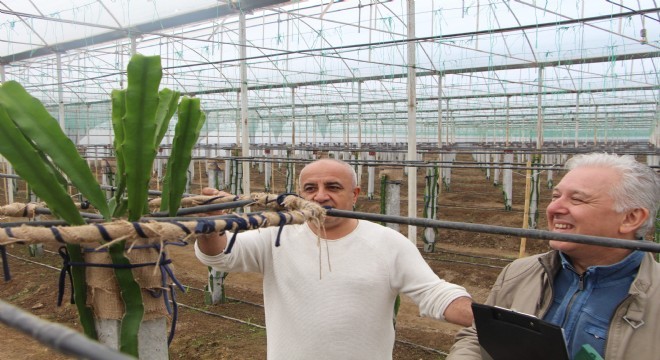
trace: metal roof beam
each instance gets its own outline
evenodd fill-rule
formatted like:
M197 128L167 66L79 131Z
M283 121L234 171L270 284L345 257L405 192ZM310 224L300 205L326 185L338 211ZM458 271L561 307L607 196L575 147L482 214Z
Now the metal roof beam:
M261 8L288 2L290 0L241 0L237 5L220 5L183 14L161 19L122 30L116 30L76 40L55 44L2 57L0 57L0 64L8 64L15 61L19 61L53 54L57 52L65 52L70 50L88 47L92 45L105 43L127 38L131 36L139 36L143 34L149 34L167 29L189 24L201 22L232 15L238 14L240 10L248 12ZM21 14L21 16L26 16L42 18L44 20L57 21L53 19L26 14Z
M460 74L478 72L487 72L503 70L513 70L542 67L554 67L568 65L574 65L642 59L660 57L660 51L639 53L613 55L585 58L567 59L534 63L533 62L517 64L493 65L478 67L455 69L439 71L422 71L417 73L417 77L428 76L433 76L451 74ZM325 85L344 83L387 80L407 78L407 73L346 78L327 80L320 80L304 82L261 85L248 86L248 90L264 90L297 87ZM227 88L193 92L186 93L190 96L208 94L232 92L240 91L240 88ZM574 93L578 91L572 90L567 93Z

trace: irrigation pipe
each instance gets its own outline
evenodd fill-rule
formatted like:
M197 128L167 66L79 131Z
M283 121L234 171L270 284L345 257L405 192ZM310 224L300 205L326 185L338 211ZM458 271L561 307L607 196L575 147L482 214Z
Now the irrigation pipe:
M0 300L0 321L5 324L24 333L29 335L38 341L65 354L87 359L104 360L106 359L111 360L135 359L96 342L92 341L83 335L65 326L58 324L49 322L22 310L19 308Z
M255 327L262 329L266 329L266 327L262 325L256 324L254 322L246 321L228 316L215 313L205 310L197 308L187 305L178 302L178 305L184 308L186 308L203 313L204 314L218 317L247 325Z
M247 206L255 203L255 200L241 200L225 203L213 204L196 206L192 207L179 209L176 213L177 216L182 216L210 212L214 211ZM146 216L150 218L167 217L169 216L169 212L154 212Z
M83 218L90 219L103 219L103 216L99 214L84 212L80 212L80 214ZM50 209L41 207L37 207L34 212L39 215L53 215Z
M8 253L7 255L18 260L29 263L45 267L59 272L63 269L59 268L43 263L31 260L23 257ZM52 252L55 255L59 255L58 253Z
M381 222L394 223L424 227L441 228L483 233L503 235L508 235L546 240L556 240L560 241L629 249L660 253L660 243L656 243L648 241L638 241L584 235L557 233L548 231L532 229L522 229L499 226L479 224L464 223L420 218L411 218L399 216L366 213L333 209L326 209L326 215L337 217L351 218Z
M444 352L440 350L421 345L410 342L405 340L401 340L397 339L396 342L417 348L422 349L426 351L435 353L444 356L448 356L448 353Z

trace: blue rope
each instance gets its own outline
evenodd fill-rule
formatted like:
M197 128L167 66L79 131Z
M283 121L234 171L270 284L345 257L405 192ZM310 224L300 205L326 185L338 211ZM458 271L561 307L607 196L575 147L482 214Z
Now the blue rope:
M276 239L275 246L278 247L280 246L281 236L284 226L287 222L287 219L285 214L281 212L277 213L280 219L278 232L277 235Z
M61 235L59 231L56 227L51 227L50 229L54 236L55 240L61 243L63 243L65 242Z
M301 197L297 194L292 192L287 192L289 193L283 193L277 196L276 200L278 205L282 207L284 206L283 202L287 196L294 196Z
M237 238L238 232L234 232L224 253L228 255L231 251Z
M230 219L226 219L226 225L225 229L231 229L234 231L233 235L230 240L224 253L229 254L234 246L237 236L238 232L241 230L245 230L249 229L248 225L248 221L242 218L232 218Z
M66 282L65 281L67 273L71 284L71 288L70 303L73 304L75 303L74 296L73 281L72 277L70 261L70 257L67 250L65 246L63 246L58 249L58 251L63 260L63 265L60 274L59 279L58 286L57 307L61 306L63 298L65 286Z
M169 347L175 335L176 323L177 323L178 315L178 305L176 301L176 293L172 285L169 285L172 296L172 300L173 308L171 325L170 329L170 333L168 336L168 345Z
M191 232L187 227L180 223L176 221L167 221L165 222L170 223L179 227L187 235L191 234Z
M107 241L111 241L113 240L105 228L105 227L99 224L94 224L94 225L99 231L99 232L104 240Z
M143 232L142 228L138 223L134 222L132 222L132 224L137 234L142 238L148 238L148 236Z
M11 276L7 257L6 250L6 246L2 245L0 245L0 255L2 259L3 265L3 274L5 282L11 280Z
M213 220L203 219L198 219L197 224L194 231L197 234L209 234L216 231L215 228L215 223Z

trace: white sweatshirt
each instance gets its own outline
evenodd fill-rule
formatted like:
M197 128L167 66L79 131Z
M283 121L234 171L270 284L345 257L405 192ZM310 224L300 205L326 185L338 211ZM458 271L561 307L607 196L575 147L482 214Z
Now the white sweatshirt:
M447 306L458 297L469 296L463 287L443 281L433 272L414 245L398 232L378 224L360 220L358 226L351 234L336 240L319 239L307 225L288 225L283 228L279 247L275 246L279 227L273 227L239 233L231 253L209 256L203 254L195 243L196 255L202 263L227 272L258 272L263 274L264 299L267 334L267 353L270 360L315 359L391 359L395 336L393 323L395 298L399 292L407 295L419 306L421 315L443 320L443 314ZM228 240L234 235L227 232Z

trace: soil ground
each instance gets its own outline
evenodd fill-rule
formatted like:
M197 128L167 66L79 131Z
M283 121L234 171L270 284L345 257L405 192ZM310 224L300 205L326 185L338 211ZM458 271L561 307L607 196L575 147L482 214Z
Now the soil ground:
M206 282L207 270L196 259L191 245L184 247L169 247L168 252L174 263L173 268L178 279L189 288L187 293L179 293L177 297L180 306L175 336L169 350L171 359L264 359L266 352L265 328L251 325L264 325L262 298L261 276L257 274L230 274L226 281L226 292L230 299L227 304L205 305L202 290ZM423 253L432 268L440 277L465 287L479 303L483 301L502 266L518 256L521 238L443 229L439 229L434 253ZM10 281L0 283L0 298L42 318L81 331L74 305L56 306L59 271L61 259L57 254L57 245L45 243L45 255L31 258L25 245L8 245L9 261L12 277ZM513 198L513 209L505 212L501 186L494 186L492 180L486 179L485 170L477 168L457 168L452 171L450 190L443 189L440 198L438 219L443 220L521 228L523 220L525 173L514 171ZM444 359L443 353L449 350L458 326L420 317L416 306L405 296L397 320L397 341L394 352L394 359ZM0 359L44 359L57 360L70 358L46 347L30 337L0 324ZM545 173L541 175L539 228L545 228L545 210L550 192L545 184ZM367 200L364 190L356 211L380 213L379 192L376 188L375 200ZM546 241L527 239L526 254L542 252L548 249ZM274 193L283 192L284 167L276 167ZM254 184L253 191L263 191L262 177L255 168L251 176ZM406 180L402 182L401 215L407 216ZM418 194L424 194L424 172L418 170ZM469 154L459 154L457 161L473 161ZM4 184L0 184L0 205L5 203ZM422 229L418 229L418 246L422 247ZM199 193L200 185L196 184L190 192ZM363 178L365 190L367 176L365 167ZM407 226L401 226L401 232L407 234ZM20 219L5 218L0 221L16 221ZM64 299L69 296L68 283ZM200 183L207 184L203 175ZM555 184L559 178L559 174L555 174Z

